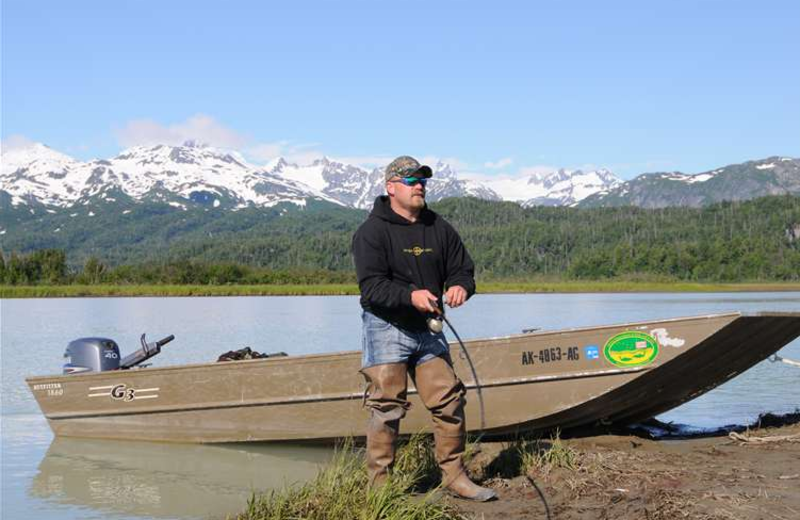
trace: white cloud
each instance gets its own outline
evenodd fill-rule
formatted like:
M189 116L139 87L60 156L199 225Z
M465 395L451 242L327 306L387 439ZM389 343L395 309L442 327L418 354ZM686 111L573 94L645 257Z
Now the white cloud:
M523 177L538 176L547 175L556 172L559 168L547 165L536 165L532 166L522 167L518 170L516 177Z
M1 141L0 142L0 149L4 152L24 148L26 148L36 143L34 141L22 135L18 134L14 134L9 136Z
M500 178L500 176L496 174L488 174L484 172L480 171L473 171L459 170L457 173L459 179L464 180L472 180L482 182L491 181Z
M469 169L469 164L455 157L441 157L428 155L428 156L417 157L421 164L425 164L435 166L439 162L449 165L458 172Z
M513 158L503 158L495 162L488 162L484 163L484 167L491 169L501 169L507 167L513 163Z
M150 119L133 120L114 132L119 143L125 147L157 144L180 145L187 141L194 141L217 147L240 151L248 160L264 165L280 157L292 163L306 165L326 156L336 161L359 166L366 169L384 166L396 157L383 154L344 156L325 153L319 143L300 143L284 140L269 142L256 142L250 137L220 123L210 116L203 114L197 114L183 121L168 126ZM515 173L507 173L506 169L514 163L514 159L507 157L483 163L483 168L496 172L479 171L468 163L457 158L432 155L416 156L421 163L433 166L440 162L448 164L457 171L460 178L478 180L517 179L550 174L557 171L557 167L546 165L520 166ZM30 145L32 141L22 136L14 135L3 141L2 145L4 150ZM598 169L596 165L587 164L579 168L585 170Z
M365 169L372 169L378 167L385 167L396 157L383 155L366 155L364 156L338 156L332 157L332 160L348 164L352 164Z
M114 131L120 144L125 147L160 144L171 145L180 145L187 141L195 141L221 148L241 149L250 141L247 137L219 123L211 117L203 114L197 114L180 123L166 126L152 120L144 119L130 121L122 128Z
M271 143L261 143L247 147L243 152L247 157L257 162L265 163L284 155L285 151L289 146L289 141L278 141Z
M170 125L165 125L149 119L132 120L123 127L114 131L118 141L124 147L160 144L178 146L190 140L215 147L240 151L247 159L263 165L281 156L288 161L300 164L307 164L323 157L324 153L318 149L319 144L295 143L286 140L271 142L256 142L248 136L229 128L205 114L197 114L182 122Z
M322 151L318 149L319 145L315 143L297 144L287 141L275 141L277 142L252 144L243 150L244 155L250 159L258 163L265 164L279 157L283 157L288 162L303 165L309 164L316 160L321 159L325 155Z

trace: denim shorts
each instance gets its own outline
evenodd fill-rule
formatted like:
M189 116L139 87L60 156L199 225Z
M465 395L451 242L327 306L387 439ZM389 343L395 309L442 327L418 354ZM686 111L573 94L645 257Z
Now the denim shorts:
M365 310L362 314L362 368L391 363L406 363L412 367L436 357L449 357L449 346L443 333L434 334L428 331L416 332L397 327Z

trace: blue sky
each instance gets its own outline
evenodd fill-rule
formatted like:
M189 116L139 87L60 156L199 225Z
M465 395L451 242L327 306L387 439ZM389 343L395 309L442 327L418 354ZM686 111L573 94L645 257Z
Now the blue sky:
M257 163L280 154L302 161L323 154L368 165L402 154L450 160L465 174L520 175L540 167L607 167L625 179L648 171L675 170L694 173L733 163L775 155L800 157L800 2L673 1L655 2L440 2L326 1L322 2L2 0L2 139L5 144L34 140L81 159L112 156L127 146L194 137L214 145L239 149Z

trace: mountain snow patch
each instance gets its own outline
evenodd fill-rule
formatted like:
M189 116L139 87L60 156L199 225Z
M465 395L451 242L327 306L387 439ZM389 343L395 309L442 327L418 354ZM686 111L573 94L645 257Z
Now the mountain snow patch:
M685 181L690 184L707 181L715 176L713 173L704 173L702 174L698 174L690 177Z

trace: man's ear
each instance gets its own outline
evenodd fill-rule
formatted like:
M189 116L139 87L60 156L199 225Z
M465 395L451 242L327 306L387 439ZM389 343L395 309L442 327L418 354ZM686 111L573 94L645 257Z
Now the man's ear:
M394 197L395 195L395 191L396 187L394 183L388 182L386 182L386 190L389 197Z

